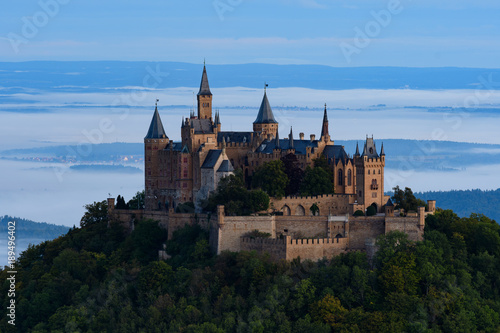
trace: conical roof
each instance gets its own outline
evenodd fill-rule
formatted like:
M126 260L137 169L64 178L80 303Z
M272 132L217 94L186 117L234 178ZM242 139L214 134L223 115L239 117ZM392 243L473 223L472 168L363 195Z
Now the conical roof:
M147 134L145 138L146 139L151 139L168 138L164 130L159 113L157 107L155 107L155 109L153 117Z
M325 137L324 136L329 134L328 125L327 107L325 103L325 105L324 114L322 126L321 137Z
M210 90L209 85L206 69L206 66L204 65L202 77L200 85L200 91L199 89L198 95L209 95L211 96L212 94Z
M265 91L264 95L259 111L258 115L255 121L254 120L254 124L271 123L277 123L277 122L274 117L272 110L267 97L267 93Z

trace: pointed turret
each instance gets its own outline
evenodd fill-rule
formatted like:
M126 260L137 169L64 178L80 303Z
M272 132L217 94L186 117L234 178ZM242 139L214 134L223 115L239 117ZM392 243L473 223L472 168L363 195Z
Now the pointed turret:
M289 138L289 149L294 149L294 142L293 135L293 131L292 126L290 131Z
M205 64L204 66L200 85L200 89L197 96L198 106L198 119L212 119L212 94L210 90L207 73Z
M380 156L385 156L384 147L383 143L382 141Z
M267 97L267 93L265 89L264 94L258 114L256 119L253 123L254 132L260 132L263 136L270 134L275 137L278 130L278 123L274 117L270 104Z
M329 140L330 136L329 137L328 121L327 110L327 106L325 102L324 114L321 133L321 138L324 140Z
M164 130L158 110L156 105L154 113L148 132L145 138L146 139L151 139L168 138Z
M367 146L365 142L363 152L363 156L367 156L368 155Z
M360 155L359 150L359 146L357 141L356 147L356 151L354 156L357 157L361 156Z
M206 68L206 66L204 65L201 82L200 85L200 89L197 96L204 95L212 96L212 94L210 90L208 79Z
M279 132L276 133L275 142L275 149L279 149L281 148L280 145Z
M272 110L267 97L267 93L265 91L264 95L259 111L258 115L255 121L254 120L254 124L260 124L277 123L277 122L274 117Z

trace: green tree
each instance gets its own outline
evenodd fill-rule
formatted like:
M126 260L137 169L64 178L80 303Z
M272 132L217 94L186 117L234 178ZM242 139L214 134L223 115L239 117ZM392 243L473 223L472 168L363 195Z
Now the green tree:
M273 197L282 198L285 194L285 190L288 184L289 184L289 180L285 172L284 164L282 160L277 160L266 163L257 169L253 175L252 180L252 188L259 188L265 191L269 196Z
M84 206L87 210L82 218L80 222L80 227L85 227L98 224L102 224L107 223L108 219L108 206L106 201L99 202L95 202L92 204L88 204Z
M281 160L284 165L284 170L289 180L289 182L285 190L285 195L289 196L290 195L294 195L299 193L301 184L303 180L304 176L304 172L300 166L300 164L296 155L291 153L282 157Z
M422 200L416 198L411 189L407 187L403 190L398 186L393 188L394 193L392 197L396 209L404 209L405 213L412 211L417 211L418 207L422 206L426 207L428 205Z
M307 167L305 173L304 179L302 183L300 191L302 196L310 196L315 195L328 194L333 193L333 185L331 180L331 176L324 168L320 167L315 167L313 168Z
M132 199L128 201L127 205L129 209L144 209L145 199L145 192L144 190L142 191L138 191Z

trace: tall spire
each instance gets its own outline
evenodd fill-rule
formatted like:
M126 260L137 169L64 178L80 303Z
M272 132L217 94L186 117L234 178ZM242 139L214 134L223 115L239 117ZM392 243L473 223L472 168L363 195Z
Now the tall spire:
M210 90L209 85L207 73L205 63L204 65L203 72L201 81L200 85L200 89L198 93L198 96L204 95L208 95L211 96L212 94Z
M359 150L359 146L357 141L356 146L356 152L354 156L360 156Z
M266 91L265 90L262 102L256 119L253 124L272 123L277 123L277 122L274 117L270 104L268 100Z
M328 121L327 110L327 106L325 102L324 115L323 120L321 133L321 137L324 138L327 136L329 136Z
M164 138L168 139L168 138L164 130L161 120L157 107L158 99L157 99L154 113L148 132L145 138L146 139L155 139Z
M384 156L385 155L383 142L382 141L380 156Z
M277 130L275 140L275 147L276 149L280 149L281 148L280 145L279 133Z
M289 138L289 149L293 149L294 147L293 131L292 126L290 131Z

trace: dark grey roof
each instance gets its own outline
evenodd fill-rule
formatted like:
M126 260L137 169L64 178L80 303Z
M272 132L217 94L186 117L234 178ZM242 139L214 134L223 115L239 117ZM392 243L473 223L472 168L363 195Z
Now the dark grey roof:
M214 168L214 167L222 152L222 150L210 150L207 155L205 159L201 168Z
M386 204L386 206L394 206L394 205L391 199L389 198Z
M157 108L156 106L154 113L148 132L145 138L146 139L151 139L168 138L164 130L159 113Z
M222 131L218 133L217 142L222 142L223 138L225 139L226 143L236 142L240 143L251 142L253 132L222 132Z
M264 95L259 111L258 115L255 121L254 120L254 124L261 123L277 123L272 112L272 110L268 100L266 92L265 91Z
M386 154L385 153L383 143L382 143L380 155L382 156Z
M359 150L359 146L357 141L356 148L355 156L360 156Z
M198 95L212 95L211 91L210 91L208 79L206 69L206 68L204 65L202 77L200 85L200 89L198 93Z
M277 147L276 143L276 139L271 140L267 140L263 141L261 145L256 150L257 153L272 154L274 149L280 149L284 150L291 149L295 149L295 153L303 155L307 154L306 147L312 147L314 152L314 149L318 147L318 141L316 140L312 141L308 140L293 140L293 147L290 147L290 139L285 139L279 140L279 146Z
M348 158L348 156L344 149L345 148L341 145L326 145L323 151L323 155L328 159L335 159L336 161L340 160L344 163Z
M372 136L372 138L367 138L366 140L364 149L363 154L362 156L366 156L369 158L378 158L379 156L377 152L375 143Z
M213 128L212 123L210 119L190 119L190 123L192 128L194 128L195 135L196 134L200 134L211 133L213 132Z
M328 124L328 120L326 104L325 103L324 115L322 124L321 137L323 137L328 134L329 134Z
M234 171L234 169L232 165L229 160L223 160L223 161L220 166L217 172L230 172Z

